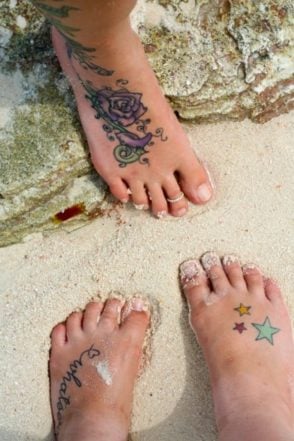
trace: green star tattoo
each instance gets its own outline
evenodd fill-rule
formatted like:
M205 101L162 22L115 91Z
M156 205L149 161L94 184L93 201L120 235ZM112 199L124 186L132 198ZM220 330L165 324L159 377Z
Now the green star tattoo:
M279 330L281 329L271 326L271 325L269 317L267 316L263 324L252 323L252 326L256 328L258 332L258 337L257 335L256 340L266 339L269 343L273 345L273 335L281 331Z

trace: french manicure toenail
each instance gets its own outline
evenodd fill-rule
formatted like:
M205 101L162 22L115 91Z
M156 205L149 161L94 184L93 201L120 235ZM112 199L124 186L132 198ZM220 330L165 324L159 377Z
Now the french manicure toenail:
M212 194L212 190L210 185L205 183L205 184L200 185L197 190L197 195L200 200L200 201L205 202L209 201L211 198Z
M252 271L259 271L257 272L261 273L261 271L258 266L253 263L250 263L243 265L242 269L244 274L246 274Z
M197 285L197 278L204 273L203 269L199 262L196 260L190 260L183 262L180 267L180 277L181 283L184 289L187 285Z
M127 192L127 194L131 195L132 193L132 192L128 187Z
M160 211L162 212L158 212L156 215L156 216L158 219L162 219L167 216L167 212L165 211Z
M143 300L139 298L134 298L132 301L132 309L135 311L140 312L144 310L145 310L145 305Z
M138 210L146 210L147 208L148 207L144 204L134 204L134 207Z
M187 212L187 208L184 208L180 209L180 210L176 212L176 215L180 217L185 215Z
M212 252L207 252L209 253L206 253L202 256L201 261L205 270L208 271L214 266L220 266L220 259L218 255L216 253Z
M235 255L225 255L223 258L223 262L224 266L229 266L236 263L239 263L239 258Z
M128 199L121 199L121 202L124 204L128 203Z

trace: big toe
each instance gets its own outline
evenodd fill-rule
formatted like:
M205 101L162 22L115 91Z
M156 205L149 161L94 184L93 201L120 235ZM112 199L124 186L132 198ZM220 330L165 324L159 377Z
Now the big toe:
M180 269L180 282L188 303L190 307L192 313L197 313L201 310L201 306L204 304L210 293L210 289L207 277L199 261L197 260L187 260L181 264Z
M213 193L213 187L208 173L202 164L195 158L195 159L186 163L178 170L179 174L179 179L180 185L185 195L192 203L197 204L204 204L208 202L212 197Z

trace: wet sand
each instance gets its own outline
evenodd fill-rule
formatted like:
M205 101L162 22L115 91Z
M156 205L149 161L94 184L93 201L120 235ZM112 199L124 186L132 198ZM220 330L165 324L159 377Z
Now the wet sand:
M77 307L82 307L92 298L99 295L105 298L113 292L118 292L125 296L139 292L148 297L158 311L152 345L152 356L148 367L137 383L131 441L203 441L216 441L216 436L207 370L201 353L188 326L187 313L178 285L178 265L184 260L213 249L220 253L237 253L243 261L255 262L279 281L293 318L294 314L293 237L293 198L294 182L291 164L293 157L294 121L292 113L278 118L264 125L257 125L247 121L240 123L222 123L210 125L185 125L200 157L204 158L214 177L217 189L214 200L206 207L191 207L188 216L182 219L156 220L147 213L134 210L130 205L117 208L111 215L98 218L89 225L70 233L62 231L44 237L40 234L32 235L23 243L0 249L1 333L1 420L0 437L2 441L41 441L52 440L47 367L51 328Z

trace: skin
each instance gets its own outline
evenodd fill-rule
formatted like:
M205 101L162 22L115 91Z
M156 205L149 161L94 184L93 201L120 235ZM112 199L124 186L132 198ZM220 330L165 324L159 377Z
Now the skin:
M108 184L113 195L124 203L131 199L138 209L151 209L154 215L160 218L169 213L174 216L183 216L188 210L188 200L196 204L206 203L212 197L212 188L206 171L196 157L185 133L164 97L154 74L147 60L142 44L130 25L129 15L135 5L136 1L102 0L82 0L34 2L54 25L52 35L53 44L62 69L69 80L74 91L80 117L88 142L94 167ZM141 105L140 119L147 121L145 130L147 134L152 134L151 143L145 145L143 155L126 164L119 161L115 152L119 143L116 137L117 125L111 134L115 139L111 141L103 128L105 122L112 128L113 120L103 118L97 119L97 109L86 95L91 81L92 96L108 88L113 94L123 89L140 101ZM119 129L126 130L136 137L143 137L143 132L138 131L135 123ZM177 198L182 192L186 196L172 204L167 199ZM68 8L61 15L61 6ZM69 56L68 48L72 49ZM122 78L124 85L119 82Z
M294 351L290 320L278 286L273 280L264 278L258 268L253 266L241 267L238 260L225 257L222 264L217 255L209 253L202 258L202 264L197 260L186 262L181 266L180 279L190 310L190 322L204 353L209 369L217 424L219 431L219 441L253 441L257 440L276 441L293 441L294 420L293 387ZM57 325L52 332L52 348L50 361L51 403L54 421L59 441L126 441L129 428L133 390L141 356L144 337L149 321L149 315L135 299L132 307L124 306L117 300L108 300L105 304L92 302L86 308L84 313L73 313L64 324ZM58 426L57 408L65 375L71 380L66 382L66 396L70 396L70 402L61 412L62 424ZM100 361L107 361L112 377L112 385L107 385L98 374L95 365ZM68 373L75 360L79 360L83 353L82 366L78 365L74 374L82 384L80 388ZM96 348L100 354L90 359L87 351L92 347L92 357ZM234 329L237 324L243 323L246 330ZM270 320L271 328L264 327L266 317ZM260 333L253 324L263 327L264 334Z
M236 258L225 257L222 264L216 253L208 253L202 257L202 264L196 259L194 275L190 263L182 265L181 274L182 285L190 308L190 322L204 353L209 368L216 418L220 441L247 441L260 440L275 441L279 440L288 441L293 440L294 422L293 382L294 374L294 351L290 320L278 286L273 280L264 278L260 270L254 264L242 267ZM270 318L272 326L280 330L272 335L272 343L266 338L260 338L260 334L253 324L263 325L266 317ZM240 332L235 328L237 324L244 323L246 330ZM183 270L190 265L190 269L188 277ZM241 304L249 309L246 314L244 308L239 309Z

